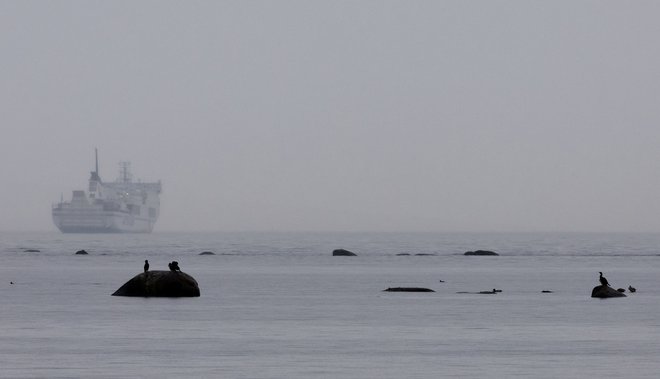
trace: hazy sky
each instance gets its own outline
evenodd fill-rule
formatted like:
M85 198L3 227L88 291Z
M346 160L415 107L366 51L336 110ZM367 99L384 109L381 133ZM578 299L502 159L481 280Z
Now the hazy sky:
M53 230L51 204L86 186L96 147L100 149L101 177L108 182L117 178L119 160L131 161L135 176L145 181L163 180L161 216L155 231L188 230L475 231L660 231L660 1L119 1L16 1L0 1L0 230Z

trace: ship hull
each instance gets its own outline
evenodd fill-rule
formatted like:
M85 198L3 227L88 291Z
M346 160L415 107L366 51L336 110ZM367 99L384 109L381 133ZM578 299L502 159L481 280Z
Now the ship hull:
M72 209L64 210L58 210L54 209L52 214L54 223L59 230L64 233L151 233L156 220L136 216L122 212L95 210L76 210Z

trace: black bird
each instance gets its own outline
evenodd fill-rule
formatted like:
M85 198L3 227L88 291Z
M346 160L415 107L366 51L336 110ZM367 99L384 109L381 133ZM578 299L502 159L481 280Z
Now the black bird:
M144 269L145 274L149 269L149 264L148 260L145 260Z
M174 261L170 263L169 262L168 266L170 270L174 272L181 271L178 265L178 262L176 261Z
M600 276L599 278L601 285L605 286L609 286L608 280L604 277L602 272L599 272Z
M631 293L632 293L636 292L636 288L635 288L631 286L628 287L628 288Z

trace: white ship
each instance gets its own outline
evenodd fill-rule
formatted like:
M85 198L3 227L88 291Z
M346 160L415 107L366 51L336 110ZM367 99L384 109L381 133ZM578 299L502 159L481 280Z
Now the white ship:
M62 200L52 208L52 215L54 223L61 232L66 233L151 233L159 216L161 185L160 181L151 183L133 182L129 162L120 162L120 176L115 182L103 183L99 175L98 162L98 153L96 159L95 171L91 172L87 194L84 190L74 190L71 201L66 202Z

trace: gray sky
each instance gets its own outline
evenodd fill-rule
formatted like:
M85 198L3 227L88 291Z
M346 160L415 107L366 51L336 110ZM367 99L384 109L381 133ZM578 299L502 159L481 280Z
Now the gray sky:
M50 204L86 186L95 147L99 147L102 179L115 180L120 159L131 161L135 176L147 181L163 180L161 216L155 230L524 231L660 231L660 1L306 1L57 1L0 1L0 212L0 230L55 230L50 217Z

